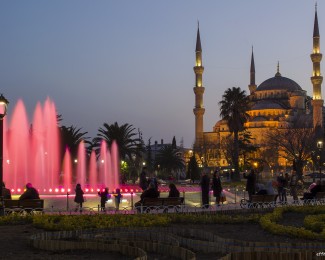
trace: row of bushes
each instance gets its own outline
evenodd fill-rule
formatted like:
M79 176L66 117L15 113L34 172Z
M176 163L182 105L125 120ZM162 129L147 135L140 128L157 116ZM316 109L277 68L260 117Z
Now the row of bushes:
M260 217L258 214L244 215L203 214L148 214L126 215L104 215L100 214L92 215L45 215L23 216L12 214L0 218L0 225L17 224L24 224L31 223L36 227L53 231L69 230L92 229L102 228L123 227L140 227L167 226L171 224L208 224L241 223L253 222L257 223Z
M322 225L322 220L324 220L325 206L308 206L296 207L290 206L292 207L283 207L274 209L274 211L265 215L260 218L259 222L262 228L274 234L290 236L307 239L321 240L325 240L325 235L324 222ZM304 227L285 226L278 223L282 218L284 212L294 212L301 213L310 215L304 221ZM321 233L315 233L319 231Z

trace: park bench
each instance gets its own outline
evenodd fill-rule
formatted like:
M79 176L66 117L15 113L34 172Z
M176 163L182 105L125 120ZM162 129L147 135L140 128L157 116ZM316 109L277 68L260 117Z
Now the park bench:
M255 208L262 207L270 207L275 205L276 201L277 195L252 195L252 200L251 202L253 207L257 207Z
M25 212L30 213L35 211L39 211L43 212L44 206L44 200L40 199L35 199L19 200L15 200L5 199L4 202L5 211L6 213L19 212Z
M178 211L180 206L184 204L184 198L182 197L170 197L162 198L158 197L160 198L144 198L141 204L136 209L140 212L151 212L149 211L154 210L159 211L157 210L163 209L164 214L165 213L169 211L167 210L174 209L176 210L174 211Z
M315 197L315 201L321 204L324 204L325 202L325 192L317 192Z

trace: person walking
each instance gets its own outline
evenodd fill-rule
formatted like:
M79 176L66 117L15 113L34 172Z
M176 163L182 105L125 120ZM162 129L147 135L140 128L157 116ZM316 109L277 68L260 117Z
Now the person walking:
M245 171L243 175L243 176L246 180L247 178L246 187L246 191L248 192L249 198L249 202L253 201L252 200L252 195L256 194L255 193L256 181L256 175L254 169L251 169L249 174L248 175Z
M289 182L290 190L292 197L293 197L294 203L297 203L298 202L297 189L298 178L297 177L296 172L297 171L293 170L292 171Z
M77 212L79 207L80 214L82 211L82 206L84 201L84 197L83 195L84 193L82 189L80 184L78 183L76 186L75 191L75 195L74 202L76 203L76 207L75 212Z
M210 180L209 176L207 174L208 169L204 169L202 173L202 175L200 183L201 189L202 203L202 207L205 208L209 208L209 196Z
M107 186L105 189L105 190L100 192L99 190L98 194L100 197L101 211L105 211L105 205L107 201L110 197L109 190Z
M222 189L221 181L220 176L217 170L216 170L213 175L212 184L213 195L216 199L216 207L220 206L220 200Z

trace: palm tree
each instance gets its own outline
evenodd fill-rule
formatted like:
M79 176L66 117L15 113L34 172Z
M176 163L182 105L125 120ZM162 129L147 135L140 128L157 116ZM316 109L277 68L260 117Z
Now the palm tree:
M127 123L120 126L116 123L110 125L104 122L103 127L99 128L97 135L93 140L93 146L97 154L99 154L102 140L106 141L108 146L110 147L115 139L118 146L120 159L125 160L131 160L132 156L133 155L137 156L141 156L141 152L143 152L143 140L137 137L138 133L135 132L135 128L131 125L127 124Z
M232 89L228 88L225 92L222 97L222 101L219 102L220 108L220 115L222 119L226 121L229 128L230 132L234 134L234 164L235 172L232 180L240 181L239 168L239 164L238 160L239 156L239 132L244 130L244 124L247 120L249 116L247 112L250 106L249 99L246 95L245 91L243 91L238 87L233 87Z
M161 169L168 173L175 172L179 170L183 170L185 166L183 158L181 157L179 149L175 149L170 145L164 145L157 155L156 162L156 164L160 166L160 170Z
M72 125L70 127L62 126L60 127L61 141L61 151L62 151L61 155L64 156L65 149L68 147L73 158L77 156L78 148L78 146L82 140L86 144L90 144L90 142L86 139L90 139L89 138L84 136L89 132L81 132L81 128L78 128Z

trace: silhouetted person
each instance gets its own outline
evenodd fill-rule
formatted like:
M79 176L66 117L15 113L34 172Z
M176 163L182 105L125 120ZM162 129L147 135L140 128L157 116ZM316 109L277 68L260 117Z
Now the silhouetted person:
M120 189L116 189L116 194L114 194L115 200L116 211L117 210L119 210L119 206L121 202L121 200L123 196L120 191Z
M248 192L249 198L250 203L252 200L252 195L256 194L255 193L256 181L256 175L254 169L251 169L249 174L248 175L245 171L243 175L243 176L246 180L247 178L246 187L246 191Z
M150 183L148 189L145 190L140 196L140 201L139 201L135 203L135 207L139 209L145 197L146 198L158 198L160 196L160 192L156 189L154 184L152 183Z
M75 195L74 202L77 203L75 211L78 211L78 206L80 211L81 213L82 211L82 206L84 201L84 197L83 195L84 193L82 189L81 190L81 185L78 183L76 186L75 191Z
M180 193L175 184L174 183L170 183L169 186L169 193L168 197L180 197Z
M8 190L5 186L5 184L3 181L2 186L2 193L3 199L11 199L11 192L9 188Z
M147 189L148 185L147 176L147 167L143 167L142 172L141 171L140 176L139 185L143 191Z
M201 179L200 183L201 189L202 203L202 207L205 208L209 208L209 196L210 180L207 174L207 170L203 170Z
M100 192L99 190L98 195L100 196L101 210L101 211L105 211L105 206L106 202L110 197L109 190L106 186L105 190Z
M213 175L212 182L212 187L211 187L213 191L213 195L216 199L216 206L220 206L220 200L222 189L221 181L220 176L218 172L219 171L215 171Z
M26 185L26 189L24 193L19 197L19 200L36 199L40 199L38 191L33 187L31 183L27 183Z

